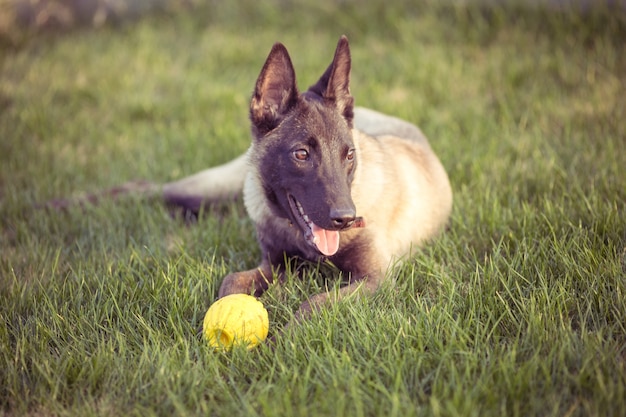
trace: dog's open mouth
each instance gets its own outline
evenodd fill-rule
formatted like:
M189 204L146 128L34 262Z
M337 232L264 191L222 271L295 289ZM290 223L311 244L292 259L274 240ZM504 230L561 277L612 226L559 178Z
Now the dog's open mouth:
M303 231L305 240L310 244L318 249L324 256L331 256L337 253L339 248L340 236L339 230L327 230L315 224L304 211L302 204L289 194L288 198L291 209L298 224ZM345 225L341 230L347 230L354 227L364 227L365 223L362 217L359 217Z

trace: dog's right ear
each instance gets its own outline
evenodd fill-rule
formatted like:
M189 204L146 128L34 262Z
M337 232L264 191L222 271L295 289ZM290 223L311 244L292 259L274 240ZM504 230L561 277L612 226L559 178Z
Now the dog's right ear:
M350 82L351 60L348 38L344 35L339 39L333 60L318 82L309 88L308 92L334 105L347 122L350 127L352 127L353 117L354 100L350 92Z
M277 42L272 48L257 80L255 90L250 102L250 116L255 137L264 135L278 126L284 117L297 103L298 95L296 84L295 72L289 55L285 46Z

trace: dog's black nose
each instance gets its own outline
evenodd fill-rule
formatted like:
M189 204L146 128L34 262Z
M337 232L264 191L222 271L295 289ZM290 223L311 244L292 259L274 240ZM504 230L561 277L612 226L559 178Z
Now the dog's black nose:
M333 228L338 230L350 227L355 220L356 216L355 208L345 208L343 209L331 209L330 214L331 221Z

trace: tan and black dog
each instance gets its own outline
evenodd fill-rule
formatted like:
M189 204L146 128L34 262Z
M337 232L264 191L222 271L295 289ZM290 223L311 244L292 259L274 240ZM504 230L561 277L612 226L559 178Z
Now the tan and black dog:
M315 262L330 260L349 280L336 297L356 292L372 293L379 287L394 262L436 235L446 224L452 208L452 193L447 174L422 133L417 127L400 119L362 108L355 108L350 90L351 57L347 38L341 36L331 64L316 84L303 93L298 92L294 69L286 49L280 42L274 45L259 75L250 105L253 142L245 154L226 164L208 169L181 180L159 185L135 182L104 192L109 196L131 193L160 196L168 203L196 210L203 204L232 198L242 193L246 208L255 225L263 259L257 268L227 275L220 286L219 297L235 293L261 294L275 278L284 272L286 259L300 259ZM297 317L301 318L329 299L330 293L315 295L300 307ZM73 202L58 200L48 205L62 207ZM83 201L97 201L98 195L83 197Z
M347 38L343 37L338 42L333 61L317 83L301 94L297 89L294 69L286 49L280 42L274 45L259 75L250 105L253 140L248 152L227 164L201 172L191 177L164 185L162 191L166 201L192 207L202 202L229 198L243 191L245 206L254 223L263 255L259 267L247 271L231 273L225 277L219 291L219 297L235 293L262 293L283 269L286 256L317 262L327 258L349 278L349 283L341 289L339 297L359 289L371 294L379 286L393 262L437 234L448 221L452 204L452 194L447 174L420 130L410 123L367 109L354 107L350 87L351 58ZM311 308L324 303L330 294L319 294L302 305L298 316L307 315Z

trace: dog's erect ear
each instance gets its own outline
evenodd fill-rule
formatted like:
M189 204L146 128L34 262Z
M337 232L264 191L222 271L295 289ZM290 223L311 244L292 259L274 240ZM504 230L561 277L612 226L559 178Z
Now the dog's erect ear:
M351 59L348 38L344 35L339 39L333 61L317 83L310 87L308 91L322 98L326 101L333 103L352 128L354 100L350 92L349 83L350 85Z
M255 136L261 136L277 127L283 118L297 103L298 94L294 69L288 53L284 45L277 43L272 48L257 80L255 90L250 103L250 116Z

